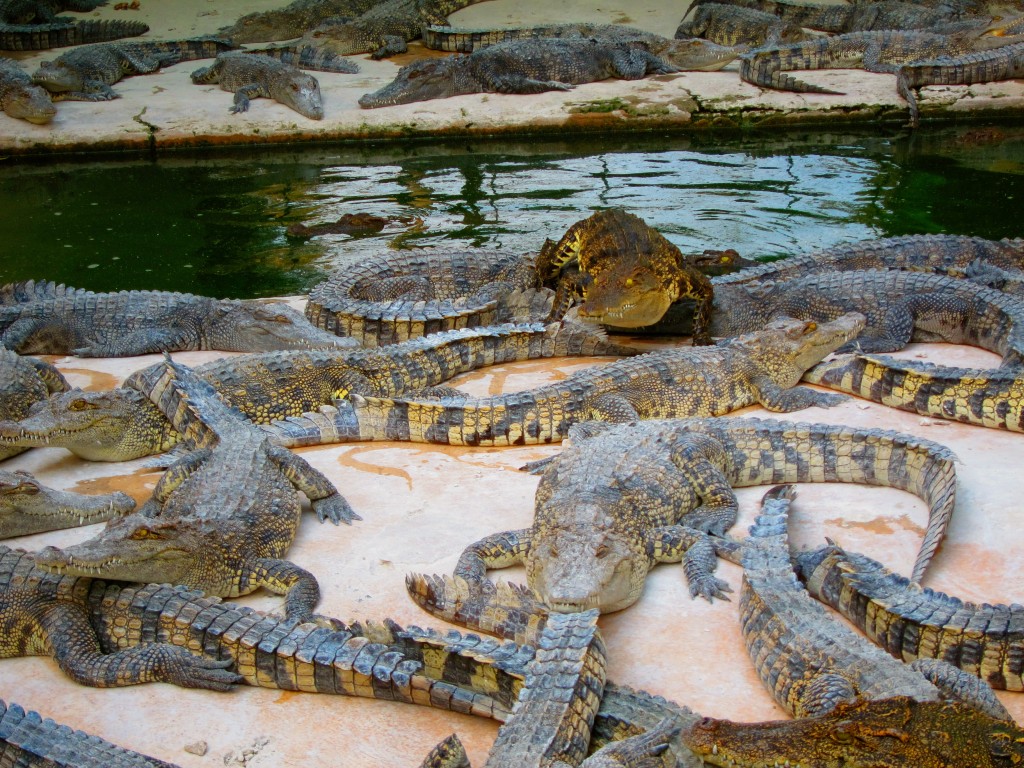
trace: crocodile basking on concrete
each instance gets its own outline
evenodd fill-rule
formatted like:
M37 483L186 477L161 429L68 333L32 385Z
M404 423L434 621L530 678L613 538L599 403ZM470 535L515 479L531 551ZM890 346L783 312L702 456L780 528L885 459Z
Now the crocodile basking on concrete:
M56 109L47 91L31 82L29 75L13 60L0 57L0 109L10 117L25 120L34 124L43 125L49 123L56 114Z
M854 337L863 326L863 316L852 313L826 325L783 318L768 325L764 330L712 346L664 349L577 372L556 383L531 390L483 398L447 397L428 399L377 398L354 395L336 408L324 407L320 412L264 426L277 443L290 447L338 442L385 440L478 446L541 444L562 441L574 423L591 419L621 422L641 419L720 415L756 403L776 412L788 412L811 406L829 407L840 402L834 395L795 386L805 370Z
M742 549L743 577L739 603L741 631L750 657L761 680L778 703L798 718L826 714L842 703L851 703L863 699L884 699L905 695L921 702L959 701L999 720L1013 721L988 684L942 660L920 659L904 665L833 617L798 581L791 564L787 515L794 495L792 486L778 486L765 495L760 515Z
M738 5L721 3L705 3L698 6L693 17L680 23L675 33L676 38L700 37L725 46L747 45L751 46L802 41L809 37L799 25L788 22L771 13Z
M958 8L953 3L929 4L888 0L835 4L787 2L769 2L764 9L789 23L820 31L838 34L861 31L888 30L921 30L943 33L947 30L966 29L970 25L982 31L995 21L991 16L968 14L962 6Z
M146 23L135 21L111 20L77 20L70 17L56 16L62 11L90 11L99 6L106 4L106 0L0 0L0 50L37 50L107 41L144 34L150 29Z
M353 337L365 346L377 346L455 327L483 325L512 320L543 320L561 317L572 305L579 304L579 314L590 321L634 329L657 322L672 302L687 298L697 300L698 328L705 322L711 306L712 287L701 270L715 267L724 257L732 261L732 252L706 252L700 255L686 255L639 217L615 208L600 211L572 225L557 242L546 240L539 255L518 255L480 250L464 252L405 251L372 258L335 275L312 289L305 313L315 325L338 334Z
M1016 40L1003 37L981 37L979 31L947 35L918 30L881 30L850 33L758 49L740 56L740 77L745 81L761 87L807 93L836 94L840 92L798 80L787 73L791 71L844 68L863 69L870 72L896 74L901 64L945 56L959 56L1005 45Z
M953 367L880 355L851 354L838 356L811 369L804 375L804 381L844 392L891 407L927 416L1024 433L1024 374L1018 369L973 369Z
M17 421L27 416L35 403L46 400L53 394L67 391L70 387L63 375L52 365L32 357L25 357L0 346L0 421ZM0 444L0 461L23 452L25 448Z
M311 325L302 314L283 303L266 304L160 291L123 291L115 293L96 293L46 282L29 281L0 287L0 343L20 353L47 354L70 354L95 357L122 357L158 352L210 349L249 352L283 349L340 348L356 346L351 340L340 339Z
M353 17L358 16L373 7L378 0L295 0L283 8L251 13L241 17L235 24L218 29L218 34L239 43L265 42L298 38L331 17Z
M827 714L790 720L745 723L699 717L684 724L679 738L706 765L728 768L762 768L766 766L792 766L802 768L883 768L899 766L918 768L1008 768L1024 760L1024 731L1014 724L990 716L963 704L917 701L906 696L877 700L864 699L850 704L840 703Z
M994 688L1024 691L1024 607L1018 604L1010 605L966 602L944 593L921 588L871 558L831 545L815 551L799 553L793 557L798 575L806 585L809 593L842 614L873 641L897 658L908 662L920 658L940 659L984 680Z
M152 41L125 43L102 43L76 48L40 65L32 75L32 82L45 88L54 100L103 101L118 98L118 94L110 87L124 77L152 73L164 66L201 58L211 58L221 52L236 47L229 41L213 38L195 38L175 41Z
M644 50L635 48L628 44L581 39L545 39L541 38L512 41L493 45L465 56L419 59L401 68L393 82L358 99L362 108L376 108L475 93L532 94L555 90L568 91L576 85L612 78L638 80L650 74L665 74L677 72L678 68Z
M429 394L452 377L484 366L533 359L568 356L633 355L636 350L613 343L592 328L568 322L546 325L538 323L455 330L422 337L384 348L331 351L290 351L239 356L197 366L194 373L217 390L221 398L255 423L263 424L309 412L353 393L380 396ZM17 423L0 421L0 450L18 451L31 446L61 446L90 461L122 461L168 451L181 439L171 423L145 395L147 369L128 377L123 387L99 392L72 391L44 402Z
M689 39L672 39L631 27L614 24L571 23L525 27L499 27L488 29L477 29L435 25L427 26L423 31L423 43L428 48L450 52L469 53L497 43L513 40L543 38L588 38L617 42L627 42L632 45L639 46L682 70L714 71L726 66L743 50L730 44L718 45L718 41L704 40L693 37Z
M59 490L45 486L26 471L11 472L0 469L0 539L97 523L128 514L135 508L135 499L118 490L110 494L90 495Z
M919 123L920 114L917 92L921 87L929 85L964 85L1014 79L1024 77L1024 43L1016 43L991 50L967 53L962 55L934 57L901 65L897 71L897 92L906 99L910 107L910 125L916 127Z
M233 113L244 112L249 109L250 99L260 97L270 98L290 108L309 119L320 120L324 115L322 95L316 78L302 71L296 66L264 54L234 51L217 55L214 64L191 72L191 81L196 84L219 84L221 89L234 93L234 102L229 111Z
M593 422L578 424L568 433L572 444L542 466L544 471L536 492L534 520L529 528L493 534L465 548L453 575L483 589L487 568L524 564L528 586L546 610L564 612L599 608L603 613L623 609L640 598L649 570L660 562L683 562L692 595L723 598L728 585L712 576L716 555L715 536L722 536L735 522L738 508L733 488L787 482L847 482L894 487L916 494L929 506L928 525L912 574L919 581L944 535L954 510L956 485L954 458L948 449L930 441L897 432L818 424L739 418L715 418L612 424Z
M37 565L56 572L132 581L164 582L184 585L213 595L235 597L262 588L285 595L286 617L309 621L321 594L315 577L285 558L301 521L300 491L306 495L321 522L348 523L359 518L327 478L298 455L272 444L265 434L217 397L215 390L185 367L168 360L147 376L146 394L167 415L192 451L170 466L155 487L151 498L138 512L110 523L94 539L60 550L50 547L37 554Z

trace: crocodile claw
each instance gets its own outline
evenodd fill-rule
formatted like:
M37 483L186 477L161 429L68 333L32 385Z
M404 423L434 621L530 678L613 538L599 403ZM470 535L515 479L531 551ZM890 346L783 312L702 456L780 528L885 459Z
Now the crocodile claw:
M219 691L229 691L233 685L243 681L243 677L230 669L235 662L231 659L211 659L193 655L184 649L176 647L166 647L167 656L161 662L163 673L160 679L186 688L200 688Z
M715 598L725 601L731 601L727 594L725 594L733 591L728 583L714 576L709 575L705 578L691 580L689 587L691 598L702 597L713 604Z
M321 523L329 520L336 525L342 522L348 524L362 519L341 495L333 495L312 502L312 506Z

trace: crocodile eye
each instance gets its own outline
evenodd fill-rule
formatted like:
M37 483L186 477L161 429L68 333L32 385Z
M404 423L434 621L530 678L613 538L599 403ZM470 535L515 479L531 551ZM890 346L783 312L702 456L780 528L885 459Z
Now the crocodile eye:
M630 277L625 279L624 284L627 287L632 287L635 283L634 279Z
M69 403L68 408L72 411L82 411L94 409L94 406L86 400L81 398L76 398Z
M596 548L595 553L596 558L602 558L608 554L610 550L607 544L602 543Z
M132 540L148 540L159 539L161 538L159 534L147 528L139 528L132 532L131 536L129 538Z
M818 327L816 322L810 321L805 326L805 333L810 333L816 331Z
M559 552L558 548L556 544L553 543L549 545L549 555L552 557L559 557Z

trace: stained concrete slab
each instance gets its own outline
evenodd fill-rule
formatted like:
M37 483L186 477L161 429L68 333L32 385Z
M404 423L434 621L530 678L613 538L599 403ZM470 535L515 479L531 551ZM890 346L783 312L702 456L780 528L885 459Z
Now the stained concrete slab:
M359 109L357 98L390 82L401 65L423 55L439 55L413 43L408 54L377 62L364 55L350 57L362 68L357 75L317 73L324 96L325 116L321 121L307 119L284 106L266 99L255 101L248 114L230 115L231 96L213 85L193 86L188 75L204 63L188 62L166 68L154 74L129 78L114 86L121 98L110 103L62 102L53 123L42 127L0 116L0 153L37 153L131 149L142 150L219 145L342 140L397 140L436 135L484 135L576 131L687 131L710 128L816 124L835 125L886 123L897 127L907 121L906 105L896 92L894 77L851 70L807 73L807 81L844 92L841 96L787 93L761 89L739 80L736 63L719 72L688 72L630 81L611 80L579 86L571 91L529 95L478 94L371 110ZM686 6L671 0L611 1L597 7L583 0L556 4L535 0L485 0L451 15L452 24L471 26L587 21L624 23L672 37ZM91 17L145 19L151 27L144 40L211 34L243 13L282 6L284 0L180 0L174 4L143 0L138 11L116 10L114 3L87 14ZM978 85L923 88L921 105L924 118L1007 117L1024 112L1024 86L1017 80ZM29 71L60 51L16 55Z

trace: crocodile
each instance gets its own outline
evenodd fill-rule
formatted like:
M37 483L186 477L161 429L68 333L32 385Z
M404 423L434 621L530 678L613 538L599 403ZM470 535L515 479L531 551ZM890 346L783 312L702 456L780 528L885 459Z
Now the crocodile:
M787 515L795 492L790 484L771 489L764 497L762 509L742 550L743 577L739 603L741 632L750 657L762 682L779 704L797 718L827 714L842 702L849 703L862 699L885 699L895 696L907 696L921 702L959 701L992 717L1012 723L1012 719L989 685L943 660L919 659L909 664L901 663L829 614L823 605L812 598L796 577L790 557Z
M897 69L897 91L908 102L910 109L910 126L915 127L919 126L920 114L916 90L928 85L964 85L1014 79L1024 76L1024 43L1020 42L985 51L971 52L956 56L940 56L904 64Z
M802 768L880 768L884 766L912 766L916 768L948 768L952 766L976 768L1007 768L1024 760L1024 731L1014 724L990 717L971 707L955 703L923 702L904 696L841 704L825 715L747 724L710 718L692 720L682 727L680 740L706 764L728 768L757 768L787 765Z
M36 711L27 711L16 703L0 700L0 764L14 768L178 768L177 766L118 746L94 735L59 724L50 718L44 719Z
M71 354L94 357L115 357L141 355L154 352L219 349L226 351L255 352L281 349L340 348L355 346L353 341L338 338L311 325L301 313L282 303L264 304L161 291L123 291L115 293L96 293L46 282L29 281L0 287L0 343L20 353L49 354Z
M234 93L233 105L229 111L233 113L246 112L249 108L250 99L260 97L271 98L310 119L321 120L324 115L323 102L318 81L313 76L301 71L298 67L264 54L241 52L228 52L217 55L214 64L193 71L190 77L194 84L219 84L222 90Z
M897 0L874 0L847 4L837 4L773 2L765 10L789 23L819 31L839 34L860 31L920 29L930 31L963 29L967 24L983 30L995 21L992 17L965 13L965 8L949 3L931 5Z
M263 587L285 597L286 617L309 621L321 594L315 576L284 558L297 532L302 510L297 492L304 492L321 522L348 523L360 519L328 479L296 454L272 444L266 435L218 398L214 388L169 358L148 377L146 394L169 417L192 451L171 465L158 482L152 496L138 512L111 522L97 537L61 550L49 546L37 555L36 565L60 573L100 576L118 580L178 583L214 595L236 597Z
M56 113L56 109L47 91L31 82L29 75L15 62L11 59L0 57L0 109L12 118L23 119L33 124L44 125L51 122Z
M64 377L53 365L32 357L25 357L0 346L0 421L17 421L27 416L35 403L46 400L53 394L69 390L70 386ZM23 452L25 448L0 444L0 461Z
M196 375L213 386L223 400L258 425L299 415L354 393L382 396L437 392L437 386L457 375L488 365L533 359L567 356L634 355L637 350L610 342L604 335L588 327L567 321L556 324L505 325L448 331L382 348L334 351L291 351L238 356L197 366ZM123 461L168 451L177 444L181 437L161 411L143 393L148 368L129 377L121 388L99 392L71 391L42 403L17 423L0 421L0 450L19 450L31 446L59 446L92 461Z
M944 446L906 434L885 430L745 418L667 420L619 424L592 422L574 425L569 434L571 445L538 468L544 471L536 491L534 520L529 528L496 533L468 546L460 557L453 575L483 589L487 568L525 565L527 586L547 611L568 612L596 608L606 613L623 609L640 598L648 572L657 562L683 562L692 597L724 598L729 586L711 575L718 546L709 533L719 538L737 521L737 503L733 488L782 482L850 482L895 487L918 495L929 507L928 526L912 573L919 582L943 537L955 505L956 480L953 454Z
M772 411L788 412L811 406L829 407L842 401L835 395L795 386L805 370L854 337L863 326L863 316L852 312L826 325L783 318L767 325L763 331L728 340L716 346L663 349L575 373L556 383L521 392L488 397L382 398L356 395L315 412L262 426L278 444L289 447L342 442L380 440L480 446L542 444L561 441L575 422L593 419L619 422L641 419L720 415L757 403Z
M522 39L547 38L586 38L622 42L641 47L682 70L714 71L722 68L735 59L744 48L696 38L686 39L672 39L631 27L615 24L572 23L526 27L499 27L488 29L477 29L435 25L426 26L423 31L423 43L428 48L450 52L469 53L500 42Z
M880 355L842 355L813 367L804 375L804 381L847 393L891 407L930 417L940 418L992 428L1024 433L1024 375L1019 370L959 368Z
M1024 690L1024 607L1017 605L969 603L942 592L920 588L871 558L845 550L833 544L814 551L802 552L793 557L797 573L811 595L838 611L873 641L897 658L908 662L920 658L940 659L981 678L994 688L1018 691Z
M90 43L95 43L143 34L150 29L144 22L116 20L76 20L72 18L57 16L62 11L89 11L106 3L106 0L0 0L0 50L37 50Z
M597 41L589 39L541 39L511 41L493 45L465 56L419 59L401 68L393 81L377 91L363 95L358 101L362 108L376 108L475 93L532 94L555 90L567 91L579 84L614 78L637 80L652 74L666 74L677 72L678 68L644 50L634 48L628 44Z
M768 44L799 42L809 37L800 26L784 20L773 14L757 9L722 3L705 3L700 5L692 18L681 22L675 33L676 38L700 37L725 46L760 46Z
M11 471L0 470L0 538L7 538L101 522L128 514L135 506L134 498L118 490L110 494L90 495L59 490L45 486L26 471Z
M194 59L215 57L219 52L237 47L229 41L212 38L194 38L189 40L99 43L73 49L50 61L44 61L32 75L32 82L48 90L53 100L104 101L120 97L111 87L124 77L155 72L162 67Z
M947 35L918 30L879 30L848 33L789 44L762 48L740 55L740 77L745 81L761 87L808 93L841 95L839 91L801 81L789 75L787 71L843 68L859 68L870 72L896 74L901 64L944 56L958 56L1016 42L1015 38L999 37L982 37L978 31Z
M243 16L233 24L219 29L217 34L239 43L265 42L298 38L331 17L355 17L372 8L379 0L295 0L283 8L251 13Z
M305 34L299 43L341 55L370 53L372 59L381 59L408 51L408 42L421 37L424 26L435 24L447 24L447 15L481 0L382 0L354 18L338 17L326 19Z
M840 348L840 352L856 350L873 353L895 352L913 341L936 341L977 346L1001 355L1005 366L1019 366L1024 360L1024 300L972 282L934 274L893 270L861 270L845 272L821 272L765 285L715 286L710 333L717 337L730 337L755 330L774 317L787 316L810 321L825 322L848 312L856 311L866 315L866 327L857 339Z
M311 290L305 314L317 327L357 339L363 346L377 346L454 327L482 325L509 320L541 320L561 317L572 305L582 303L579 313L589 321L634 328L656 322L673 301L688 297L699 301L698 308L701 323L710 309L712 289L703 272L740 259L733 251L713 251L686 255L636 215L616 208L603 210L573 224L556 242L547 238L539 254L518 255L482 250L459 252L408 251L371 258L334 275Z

